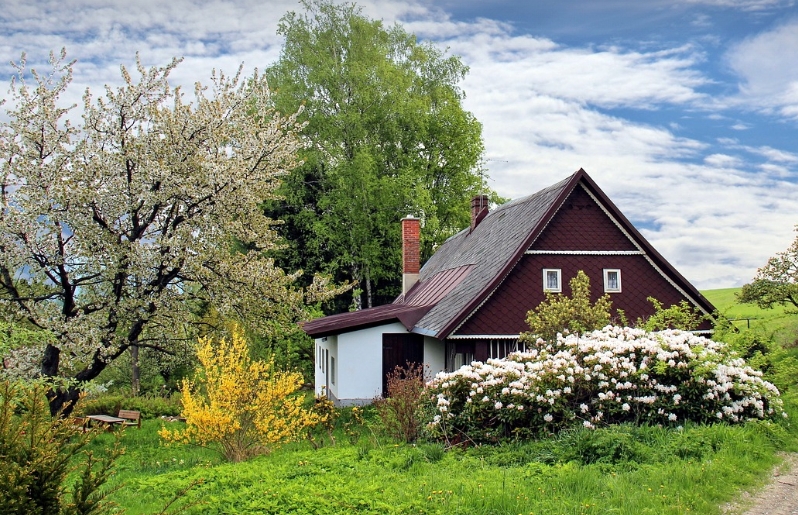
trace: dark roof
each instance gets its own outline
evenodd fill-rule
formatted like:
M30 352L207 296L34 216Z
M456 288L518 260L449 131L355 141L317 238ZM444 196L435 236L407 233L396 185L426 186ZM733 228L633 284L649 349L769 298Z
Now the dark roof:
M401 321L412 332L443 339L452 334L474 310L478 308L502 282L543 230L572 191L580 184L598 199L601 204L667 277L685 291L703 311L711 313L715 308L652 247L593 181L585 171L581 169L569 177L532 195L503 204L490 213L472 230L468 228L453 236L441 245L420 271L419 281L405 296L401 296L392 304L350 313L331 316L305 323L303 327L308 334L315 337L372 326L393 319Z
M312 337L321 337L345 331L350 331L378 325L394 320L401 322L409 331L413 329L417 322L437 303L466 277L473 267L466 265L440 271L425 281L416 283L410 290L405 297L398 298L394 303L367 309L319 318L302 324L303 330Z

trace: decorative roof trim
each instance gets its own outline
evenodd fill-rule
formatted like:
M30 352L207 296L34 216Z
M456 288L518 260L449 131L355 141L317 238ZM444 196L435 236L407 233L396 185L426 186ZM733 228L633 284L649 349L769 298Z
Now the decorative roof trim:
M707 317L712 315L686 291L674 281L652 260L650 256L643 251L641 247L631 236L627 231L606 208L603 203L599 201L593 193L580 184L588 195L598 204L600 208L634 245L640 250L639 254L643 256L649 263L666 281L691 302L694 306L699 308Z
M446 339L451 340L455 340L478 339L508 339L517 340L520 338L520 334L515 334L511 335L451 335Z
M645 255L644 251L599 251L577 250L551 250L553 251L545 250L528 250L524 253L527 255Z

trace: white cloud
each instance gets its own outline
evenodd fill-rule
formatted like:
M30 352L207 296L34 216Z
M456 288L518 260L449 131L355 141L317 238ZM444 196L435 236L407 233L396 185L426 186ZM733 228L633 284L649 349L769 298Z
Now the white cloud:
M787 117L798 119L798 69L795 65L795 57L798 53L798 18L789 21L775 28L743 41L730 49L727 55L727 59L732 70L738 74L742 81L737 102L741 105L749 105L777 113Z

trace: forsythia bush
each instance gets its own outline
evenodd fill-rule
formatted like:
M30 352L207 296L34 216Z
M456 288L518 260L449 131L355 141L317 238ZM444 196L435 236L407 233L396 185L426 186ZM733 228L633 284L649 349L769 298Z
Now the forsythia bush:
M240 327L234 327L230 339L223 338L217 344L210 338L200 338L197 355L200 365L194 381L184 380L181 389L183 408L182 414L186 419L186 427L184 431L162 428L159 434L165 441L197 444L203 446L218 446L221 453L230 461L237 462L268 451L275 444L296 439L306 428L319 422L319 415L303 408L303 397L295 394L302 384L302 377L300 373L275 371L273 362L251 360L246 339Z
M603 329L582 335L558 336L554 345L538 339L538 350L510 354L506 359L472 363L452 373L439 373L428 385L426 401L430 420L427 427L432 436L454 442L465 440L492 441L508 437L550 433L577 424L592 428L598 425L623 422L676 425L689 421L704 422L721 421L734 422L785 416L778 390L721 343L679 330L652 331L608 326Z

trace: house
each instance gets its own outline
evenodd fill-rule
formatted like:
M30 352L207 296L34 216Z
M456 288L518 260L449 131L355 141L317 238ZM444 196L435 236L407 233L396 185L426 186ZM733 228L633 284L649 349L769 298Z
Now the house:
M651 295L668 307L684 300L709 316L715 308L649 244L583 169L569 177L530 196L512 201L489 212L486 195L473 198L471 225L442 244L421 269L419 261L420 220L409 216L402 220L403 246L403 292L392 304L320 318L303 324L304 331L316 341L315 385L317 394L325 393L338 405L365 404L386 391L386 374L407 361L423 363L432 374L442 370L451 371L470 361L501 357L518 348L519 333L527 330L526 313L544 300L546 291L570 294L568 282L581 269L590 277L593 298L609 293L615 309L622 308L630 321L653 314L653 306L646 300ZM699 329L709 332L711 325L707 321Z

